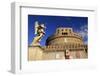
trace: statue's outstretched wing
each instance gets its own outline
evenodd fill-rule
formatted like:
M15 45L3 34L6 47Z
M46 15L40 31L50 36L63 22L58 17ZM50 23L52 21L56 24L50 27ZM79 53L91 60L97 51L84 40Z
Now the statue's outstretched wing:
M36 21L35 24L35 34L37 34L39 25L38 26L38 21Z

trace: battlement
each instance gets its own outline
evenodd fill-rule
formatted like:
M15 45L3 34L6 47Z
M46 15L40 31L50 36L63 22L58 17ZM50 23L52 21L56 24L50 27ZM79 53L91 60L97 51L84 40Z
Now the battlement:
M70 45L67 44L65 45L53 45L45 46L43 47L45 51L55 51L53 50L60 51L58 50L62 51L61 50L63 51L67 49L72 50L82 50L87 49L87 45L82 44L84 45L76 44L68 44Z
M56 29L56 34L59 35L60 34L65 35L69 34L73 32L72 28L69 28L61 27Z

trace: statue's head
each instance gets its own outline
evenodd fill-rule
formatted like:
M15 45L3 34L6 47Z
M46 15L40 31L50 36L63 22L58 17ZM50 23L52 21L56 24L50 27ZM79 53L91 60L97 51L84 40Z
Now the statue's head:
M44 30L46 28L43 23L42 25L41 23L41 26Z

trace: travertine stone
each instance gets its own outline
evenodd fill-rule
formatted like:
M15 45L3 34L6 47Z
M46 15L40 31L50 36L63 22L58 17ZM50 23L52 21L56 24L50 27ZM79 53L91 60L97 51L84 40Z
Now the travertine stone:
M33 45L29 46L28 50L29 50L28 55L29 59L28 57L29 61L36 60L57 60L61 59L59 60L64 59L79 59L88 58L88 46L85 44L84 43L82 38L79 34L74 32L72 28L65 28L61 27L63 28L57 28L56 32L54 34L47 38L46 42L46 46L43 47L42 45L41 47L39 43L31 44Z
M31 61L32 60L42 60L43 52L43 48L42 50L41 46L30 46L28 49L28 56L29 58L27 59Z

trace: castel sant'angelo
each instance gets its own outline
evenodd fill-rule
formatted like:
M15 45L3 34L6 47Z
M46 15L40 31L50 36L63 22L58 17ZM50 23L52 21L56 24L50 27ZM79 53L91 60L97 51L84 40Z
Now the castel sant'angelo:
M83 59L88 57L88 49L86 44L84 44L84 42L82 38L82 36L81 36L77 33L74 32L72 28L66 27L61 27L57 28L55 33L47 38L46 43L45 42L46 46L42 46L38 45L39 46L35 45L37 46L33 45L30 45L28 48L28 59L29 61L36 60L55 60L59 59L57 60L64 59Z

